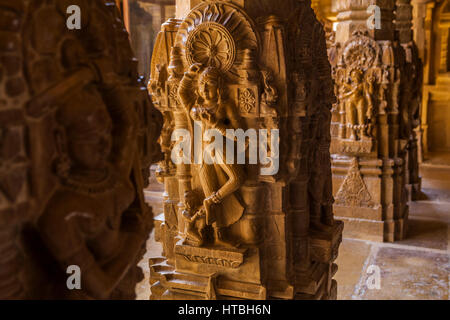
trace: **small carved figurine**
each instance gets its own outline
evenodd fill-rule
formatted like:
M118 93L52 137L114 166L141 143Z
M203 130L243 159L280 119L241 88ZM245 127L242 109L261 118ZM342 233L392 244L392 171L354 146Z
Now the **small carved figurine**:
M183 218L187 221L186 234L186 240L195 241L197 246L202 246L204 242L204 233L206 225L206 213L204 208L201 204L198 194L194 191L186 191L184 195L185 201L185 208L182 213Z

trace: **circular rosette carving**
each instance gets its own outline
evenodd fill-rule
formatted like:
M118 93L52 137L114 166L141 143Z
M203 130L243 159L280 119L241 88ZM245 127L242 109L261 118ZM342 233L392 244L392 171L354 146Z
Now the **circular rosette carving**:
M360 31L356 31L350 39L346 42L344 46L343 57L343 62L347 67L360 69L364 71L378 64L380 48L378 44L374 40L370 38Z
M232 66L236 58L235 43L231 35L226 28L219 24L214 22L207 22L198 26L188 37L187 45L186 57L189 64L200 63L206 66L215 67L223 71L228 71Z
M259 40L252 21L241 9L233 4L220 1L212 3L203 2L192 10L181 24L175 42L175 46L179 47L181 51L181 56L185 69L195 63L200 63L205 66L215 67L224 72L229 72L238 76L239 67L243 64L246 50L256 54L258 51Z

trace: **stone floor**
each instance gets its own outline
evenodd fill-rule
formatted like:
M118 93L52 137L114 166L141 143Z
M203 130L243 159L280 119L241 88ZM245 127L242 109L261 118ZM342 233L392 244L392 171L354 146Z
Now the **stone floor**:
M420 201L410 203L410 216L407 236L405 240L394 243L380 243L350 239L345 239L342 243L337 261L339 269L335 277L338 283L338 299L343 300L353 299L358 300L379 300L383 299L396 300L417 300L430 299L449 300L450 265L450 161L435 163L426 161L421 167L421 173L423 180L423 195ZM150 292L148 281L149 274L148 263L148 257L160 255L161 246L153 241L152 234L147 242L148 252L140 264L146 277L137 287L138 299L148 299ZM152 203L161 196L161 189L154 189L146 193L147 199ZM160 208L155 208L158 213ZM376 279L379 272L380 277Z
M136 288L137 300L148 300L150 296L150 288L149 279L150 273L149 268L148 261L150 257L154 257L161 256L162 247L159 243L154 241L154 231L152 233L147 241L147 251L139 265L142 269L144 274L144 278L141 282L137 284Z

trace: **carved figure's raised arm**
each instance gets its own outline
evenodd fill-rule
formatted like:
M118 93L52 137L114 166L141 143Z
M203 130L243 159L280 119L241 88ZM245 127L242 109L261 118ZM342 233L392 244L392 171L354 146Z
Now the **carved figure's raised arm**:
M180 83L178 91L179 96L183 105L187 109L188 113L192 107L195 103L197 99L196 88L196 77L201 69L201 64L193 64L189 69L184 75Z

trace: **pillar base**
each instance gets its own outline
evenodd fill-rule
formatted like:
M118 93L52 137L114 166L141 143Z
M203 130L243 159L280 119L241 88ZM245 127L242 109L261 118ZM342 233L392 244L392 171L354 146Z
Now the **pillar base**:
M345 224L343 235L344 238L348 238L378 242L392 242L404 239L406 232L406 223L407 219L404 218L390 221L380 221L336 216L336 218L342 220Z
M382 161L378 159L352 160L345 158L336 158L333 164L333 182L335 202L334 207L336 218L344 222L345 226L343 233L343 237L380 242L392 242L403 239L405 235L405 226L407 221L409 208L407 204L407 199L402 190L402 165L394 161Z
M183 240L179 240L174 247L175 258L173 262L164 257L156 257L149 260L150 272L151 300L211 300L242 299L257 300L276 299L327 300L336 299L337 293L337 283L333 278L339 268L333 262L337 258L339 246L342 241L342 233L344 226L343 221L336 221L330 232L311 231L309 243L312 263L303 270L296 270L293 283L286 279L272 279L267 275L272 271L264 269L262 250L258 247L225 248L217 247L197 247L186 244ZM159 221L155 231L161 238L165 238L164 221Z

